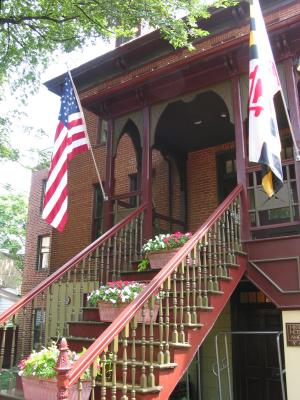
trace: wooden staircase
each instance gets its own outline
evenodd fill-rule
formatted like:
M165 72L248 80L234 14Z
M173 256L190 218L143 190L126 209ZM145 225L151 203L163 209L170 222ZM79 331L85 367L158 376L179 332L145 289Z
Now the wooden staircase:
M223 309L246 270L246 256L241 250L239 231L239 188L237 188L190 240L162 270L141 273L127 272L124 268L117 276L117 280L141 280L148 283L144 290L123 312L112 324L99 321L98 309L86 306L84 284L79 285L80 307L75 319L73 309L63 324L58 324L58 329L63 326L70 349L80 352L84 346L87 350L74 365L68 376L69 385L75 384L86 369L91 367L92 375L92 400L141 400L168 399L177 384L183 375ZM151 319L149 323L137 323L134 315L147 303L150 308ZM0 399L23 399L18 379L17 388L9 391L0 391ZM158 317L154 321L153 310L156 294L160 292ZM67 315L58 303L56 311ZM64 283L61 279L57 290L61 290ZM50 300L54 293L54 289L48 293ZM99 365L101 365L102 373L97 375ZM81 272L79 282L84 279ZM79 277L75 273L74 282ZM6 316L12 314L11 310Z

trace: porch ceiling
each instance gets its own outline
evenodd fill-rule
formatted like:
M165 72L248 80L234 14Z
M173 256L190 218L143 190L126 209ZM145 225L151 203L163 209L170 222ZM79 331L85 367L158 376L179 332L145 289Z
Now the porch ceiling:
M229 118L229 113L226 105L222 98L212 91L197 95L191 102L176 101L168 105L162 115L158 123L155 136L155 146L165 152L185 153L205 148L232 141L234 140L234 127Z

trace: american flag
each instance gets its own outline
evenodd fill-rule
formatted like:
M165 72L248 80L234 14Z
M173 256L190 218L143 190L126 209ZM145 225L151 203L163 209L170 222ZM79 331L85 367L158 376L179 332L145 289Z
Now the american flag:
M67 74L64 83L59 116L59 120L55 136L54 147L51 164L46 187L43 208L42 218L46 220L49 224L61 232L64 228L67 221L68 195L67 181L68 179L68 164L74 155L85 151L89 149L89 145L84 117L76 90L69 74Z
M272 196L283 186L283 180L280 154L281 150L281 146L274 102L274 96L277 92L282 91L270 44L261 10L260 5L258 0L250 0L250 55L249 78L249 160L258 163L262 164L262 186L268 197Z

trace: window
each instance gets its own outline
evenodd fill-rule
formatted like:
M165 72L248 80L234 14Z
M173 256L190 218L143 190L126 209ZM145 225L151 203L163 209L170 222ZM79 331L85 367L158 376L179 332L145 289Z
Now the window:
M45 321L44 320L44 316L41 309L35 309L34 312L34 323L33 330L34 328L33 337L33 348L37 351L40 349L41 343L43 339L41 336L42 336L42 326Z
M48 268L49 264L49 260L50 242L50 236L39 236L38 241L38 262L37 269L39 270L43 270Z
M132 192L136 192L138 189L138 177L137 173L135 173L129 175L129 191ZM131 207L136 207L137 205L137 196L135 196L129 198L129 203Z
M41 197L40 208L40 212L41 214L43 210L43 206L45 195L46 187L47 183L47 179L43 179L42 182L42 188Z
M104 145L107 143L108 129L108 124L106 120L98 118L97 131L96 145Z
M103 197L100 186L99 184L98 184L94 186L94 195L93 216L93 225L92 240L94 240L101 236L103 227L102 228L103 218Z

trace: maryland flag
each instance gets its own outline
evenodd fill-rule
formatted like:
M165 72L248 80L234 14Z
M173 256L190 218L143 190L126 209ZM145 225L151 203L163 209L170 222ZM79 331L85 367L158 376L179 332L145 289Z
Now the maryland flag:
M279 91L281 91L281 87L273 56L259 2L258 0L250 0L250 57L249 80L249 161L262 164L262 185L264 190L269 197L273 196L283 185L282 169L280 156L281 146L274 104L274 95Z

